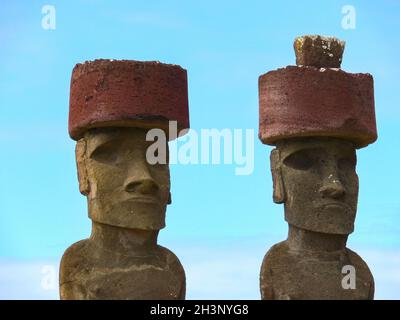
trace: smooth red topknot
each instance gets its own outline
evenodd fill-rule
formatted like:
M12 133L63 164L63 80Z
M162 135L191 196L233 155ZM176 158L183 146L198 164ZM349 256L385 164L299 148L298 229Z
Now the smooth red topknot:
M187 74L186 70L177 65L166 64L153 61L146 62L130 60L109 60L101 59L78 64L74 67L71 78L69 120L69 133L72 139L79 140L88 129L100 127L127 127L160 128L168 132L168 121L177 121L178 132L189 127L188 93L187 84Z

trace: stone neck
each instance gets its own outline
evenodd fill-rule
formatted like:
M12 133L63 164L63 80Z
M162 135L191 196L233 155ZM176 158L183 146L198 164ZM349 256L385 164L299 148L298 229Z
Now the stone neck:
M345 250L347 241L348 235L334 234L329 234L316 232L303 229L297 227L289 224L289 229L287 242L289 246L289 248L295 251L303 251L324 252L324 253L341 251Z
M157 247L158 230L144 230L125 228L108 225L92 221L92 232L90 238L98 246L106 250L115 251L121 253L132 253L132 254L150 251Z

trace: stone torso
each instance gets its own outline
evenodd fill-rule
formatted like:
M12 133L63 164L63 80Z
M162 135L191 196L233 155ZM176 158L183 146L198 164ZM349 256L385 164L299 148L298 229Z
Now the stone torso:
M372 275L367 265L356 253L346 248L341 251L317 253L308 251L294 251L290 249L286 241L274 245L269 251L264 258L260 275L262 299L288 300L303 299L373 299L374 289L374 283ZM342 268L346 265L354 266L356 278L356 289L343 289L342 284L342 279L347 275L342 273Z
M119 252L117 248L109 248L99 247L91 238L72 245L65 253L62 259L60 269L60 291L61 299L127 299L131 300L142 299L185 299L185 276L183 268L178 259L172 252L162 246L156 246L154 250L141 253L129 254Z

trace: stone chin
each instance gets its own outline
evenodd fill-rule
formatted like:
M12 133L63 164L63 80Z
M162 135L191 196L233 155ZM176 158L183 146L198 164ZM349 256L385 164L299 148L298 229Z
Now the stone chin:
M338 213L337 210L329 209L328 208L318 212L306 219L290 212L289 210L285 210L285 219L287 223L296 227L306 230L321 233L330 234L347 235L351 234L354 230L354 220L346 219L342 219L344 214L347 214L343 212Z
M102 210L99 210L99 206L95 201L89 204L89 217L92 221L117 227L134 229L145 230L159 230L165 228L166 205L162 208L160 205L151 203L137 203L133 204L127 201L121 203L108 206L102 206Z

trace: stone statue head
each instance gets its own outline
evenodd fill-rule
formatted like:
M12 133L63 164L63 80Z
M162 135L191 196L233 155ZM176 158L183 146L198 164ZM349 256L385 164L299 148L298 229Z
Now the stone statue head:
M353 231L357 208L358 188L358 178L355 170L356 162L356 149L365 147L377 140L374 100L373 79L370 74L350 73L340 69L344 47L344 42L336 38L316 35L299 37L295 40L294 47L296 54L296 66L289 66L270 71L259 77L259 138L263 143L276 146L271 155L271 163L274 185L274 202L285 204L285 221L294 226L316 232L347 235Z
M355 145L351 142L346 140L326 137L310 137L306 138L295 138L278 141L271 153L271 168L273 179L273 198L276 203L284 203L285 211L285 220L290 224L303 229L317 232L335 234L350 234L353 230L357 208L358 190L358 177L356 171L356 158Z
M168 163L150 165L146 158L146 151L151 142L146 141L146 129L122 127L89 129L77 143L76 154L80 190L82 194L86 195L88 200L89 216L92 220L101 223L120 227L147 230L159 230L165 226L165 217L166 207L170 202L170 177ZM168 146L165 151L168 155Z

